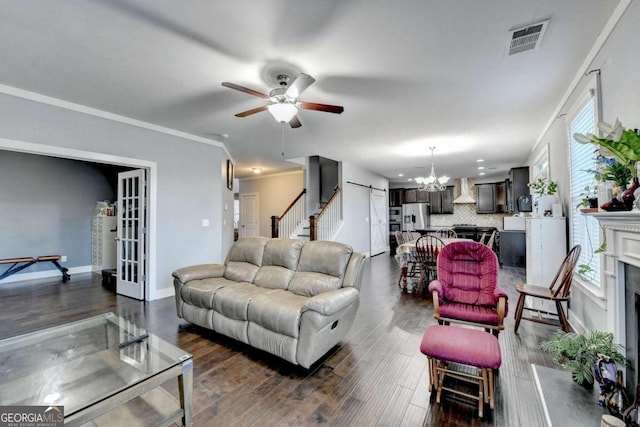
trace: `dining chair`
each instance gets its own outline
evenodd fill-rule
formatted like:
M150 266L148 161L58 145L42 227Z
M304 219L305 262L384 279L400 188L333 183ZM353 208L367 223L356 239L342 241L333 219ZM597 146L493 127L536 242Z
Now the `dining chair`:
M435 236L439 238L457 238L457 235L455 231L451 228L438 228L434 233Z
M486 246L493 250L494 249L494 245L495 239L497 232L495 229L490 235L486 243Z
M486 246L474 241L456 241L445 245L439 254L437 265L437 278L429 283L429 291L433 294L434 317L441 324L458 323L481 327L497 336L500 330L504 330L504 322L508 309L508 294L498 286L498 278L499 266L496 254Z
M486 244L487 233L485 232L484 234L483 232L478 241L478 242L482 244Z
M549 287L527 284L520 284L516 285L516 289L519 294L518 302L516 306L514 332L517 333L521 320L528 320L549 325L560 326L564 332L569 332L570 328L562 303L568 301L573 278L574 270L578 260L581 251L581 247L579 244L572 247L564 259L557 271ZM535 299L550 301L555 303L556 311L552 312L539 308L531 307L533 308L525 307L525 301L527 297ZM523 316L524 310L537 313L537 316ZM547 318L543 317L545 314Z
M437 278L437 259L440 252L445 245L441 239L432 235L422 235L416 242L416 253L421 265L421 277L417 291L418 292L423 293L426 288L426 285Z
M415 277L419 274L421 274L421 269L420 262L415 253L409 253L404 256L404 262L401 258L397 258L402 264L402 268L398 283L401 288L407 286L407 278L411 277L411 278ZM398 246L399 246L412 240L414 240L411 232L405 231L406 232L397 231L394 233Z

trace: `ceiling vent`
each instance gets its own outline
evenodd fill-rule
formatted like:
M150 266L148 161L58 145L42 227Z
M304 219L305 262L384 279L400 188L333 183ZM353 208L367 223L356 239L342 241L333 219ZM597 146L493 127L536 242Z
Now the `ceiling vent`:
M507 46L508 55L512 55L526 51L536 49L539 47L549 22L549 18L545 20L534 24L510 30Z

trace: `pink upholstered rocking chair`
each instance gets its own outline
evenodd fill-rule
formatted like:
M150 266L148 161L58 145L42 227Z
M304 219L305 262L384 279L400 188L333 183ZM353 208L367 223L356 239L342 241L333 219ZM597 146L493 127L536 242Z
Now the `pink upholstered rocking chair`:
M429 285L429 291L433 294L434 316L440 324L447 324L451 322L467 324L481 327L497 336L500 330L504 329L504 318L507 313L507 293L498 286L498 274L499 268L496 254L488 247L480 243L468 241L461 241L448 244L442 250L438 258L437 269L437 279L432 281Z

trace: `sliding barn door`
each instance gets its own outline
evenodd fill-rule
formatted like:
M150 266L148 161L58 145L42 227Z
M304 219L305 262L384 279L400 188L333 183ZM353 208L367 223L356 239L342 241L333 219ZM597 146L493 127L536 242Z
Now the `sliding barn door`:
M373 256L377 255L386 251L388 243L387 244L388 231L387 220L388 204L386 198L386 192L374 189L370 189L370 255Z
M146 170L142 169L118 173L118 198L117 253L117 293L123 295L140 300L144 299L146 269L147 225Z

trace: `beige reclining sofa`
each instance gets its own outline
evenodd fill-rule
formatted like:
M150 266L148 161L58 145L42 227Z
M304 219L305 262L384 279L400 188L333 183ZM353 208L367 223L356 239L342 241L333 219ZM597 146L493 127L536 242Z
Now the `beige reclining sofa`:
M190 266L173 272L177 312L179 317L278 356L292 363L308 368L344 338L354 319L359 305L359 293L364 255L353 252L350 246L336 242L314 241L305 243L299 240L251 237L238 240L231 248L224 263Z

